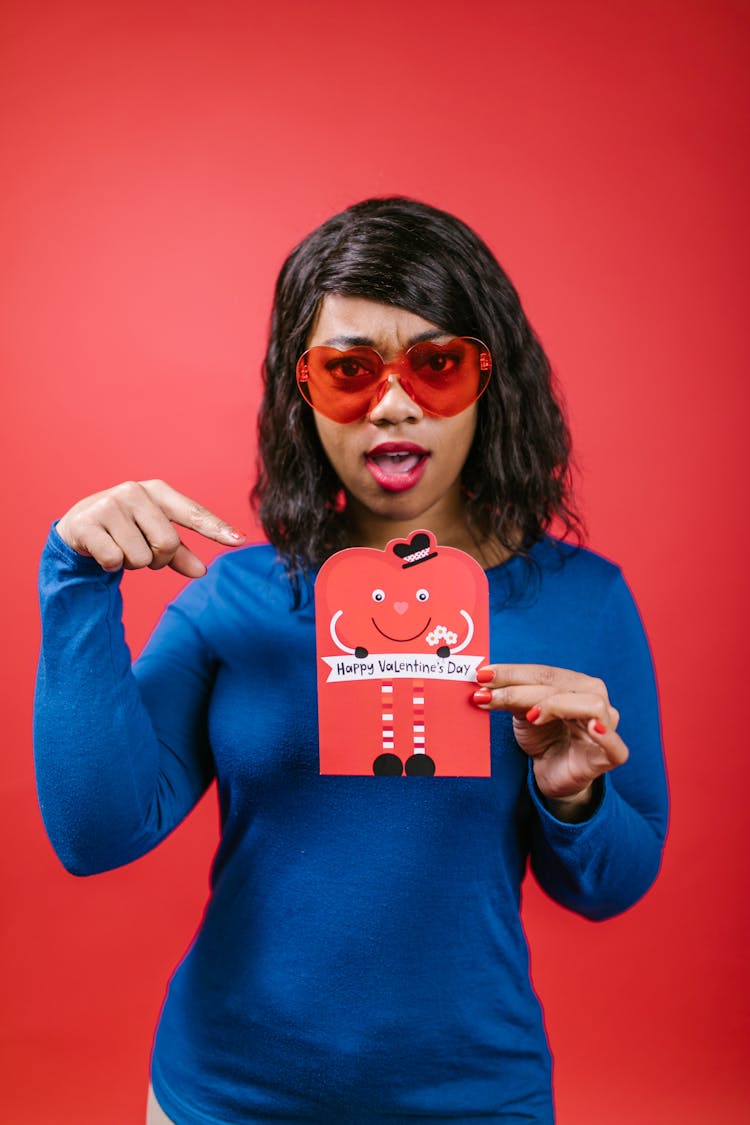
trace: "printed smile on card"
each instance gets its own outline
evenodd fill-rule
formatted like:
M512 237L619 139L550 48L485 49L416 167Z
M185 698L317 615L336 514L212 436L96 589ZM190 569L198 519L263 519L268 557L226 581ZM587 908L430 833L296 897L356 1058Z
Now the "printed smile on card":
M417 639L419 637L425 632L431 623L431 617L430 617L424 627L416 634L407 638L399 638L389 635L380 628L374 618L371 618L372 623L380 634L388 640L398 643L407 643Z

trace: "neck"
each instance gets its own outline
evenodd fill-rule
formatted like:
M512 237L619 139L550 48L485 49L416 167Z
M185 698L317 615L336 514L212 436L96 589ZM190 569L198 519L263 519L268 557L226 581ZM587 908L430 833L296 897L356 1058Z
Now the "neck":
M432 531L439 545L459 549L470 555L485 569L500 564L511 554L493 538L482 539L470 526L462 499L458 497L444 498L430 508L413 517L406 516L397 518L380 516L364 508L351 497L346 497L352 527L351 546L361 546L383 550L389 541L396 539L405 539L413 532L420 529Z

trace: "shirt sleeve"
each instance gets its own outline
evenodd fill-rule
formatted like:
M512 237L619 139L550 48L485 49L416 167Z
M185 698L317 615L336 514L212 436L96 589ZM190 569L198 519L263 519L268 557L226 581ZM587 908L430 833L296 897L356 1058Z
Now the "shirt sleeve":
M92 874L126 864L155 847L192 809L214 777L207 730L208 701L216 664L199 626L203 590L170 606L137 666L133 667L122 624L121 573L107 574L94 560L80 556L52 528L42 557L40 571L42 638L35 697L34 730L35 767L41 811L50 840L63 865L74 874Z
M604 679L611 701L621 714L618 730L630 751L628 762L600 778L596 803L589 819L575 824L560 822L548 810L535 785L530 761L528 784L535 812L532 821L531 867L539 883L554 900L592 920L602 920L626 910L645 894L658 874L667 827L668 801L655 677L649 647L637 608L619 571L603 603L598 630L598 643L589 673Z

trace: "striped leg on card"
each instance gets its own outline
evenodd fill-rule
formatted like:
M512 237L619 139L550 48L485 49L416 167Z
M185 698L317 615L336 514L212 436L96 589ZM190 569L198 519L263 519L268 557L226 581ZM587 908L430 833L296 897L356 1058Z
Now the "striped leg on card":
M373 771L375 775L384 776L400 776L404 770L401 760L395 753L394 698L394 690L392 681L383 681L381 685L381 752L376 758L373 764Z
M405 766L406 773L411 776L433 776L435 772L435 763L426 751L425 696L425 684L423 679L414 679L412 683L412 756L407 759Z

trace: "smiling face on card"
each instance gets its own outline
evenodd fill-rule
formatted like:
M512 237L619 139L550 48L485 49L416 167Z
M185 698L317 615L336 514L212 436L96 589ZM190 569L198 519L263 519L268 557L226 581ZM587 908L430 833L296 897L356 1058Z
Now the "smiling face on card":
M341 552L327 564L327 586L316 593L324 615L328 612L336 617L336 635L343 644L351 648L363 646L370 652L397 651L401 648L422 652L434 652L442 644L452 645L464 639L467 628L466 611L474 619L485 590L478 586L473 570L462 553L439 550L424 561L408 566L395 553L361 549L354 552Z
M397 378L392 380L364 419L342 424L315 412L315 424L324 450L346 491L348 504L355 523L364 528L373 521L403 521L437 527L463 523L460 478L476 430L477 406L476 402L457 415L445 418L427 413L410 397ZM330 294L322 300L307 346L321 345L342 349L368 346L376 349L388 363L414 344L429 339L442 344L455 335L411 312L364 298Z

